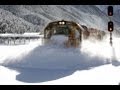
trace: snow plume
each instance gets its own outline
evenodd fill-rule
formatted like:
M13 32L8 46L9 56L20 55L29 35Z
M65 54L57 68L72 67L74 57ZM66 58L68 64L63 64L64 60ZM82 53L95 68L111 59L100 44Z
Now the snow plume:
M112 43L113 43L111 47L110 42L110 37L108 34L107 37L103 40L99 42L100 41L91 40L87 40L83 42L81 50L82 52L88 54L88 56L93 57L98 57L102 59L103 60L107 60L108 62L109 64L109 62L118 61L119 63L120 59L120 55L119 57L120 49L120 45L119 47L120 39L118 38L113 36L112 39L113 37Z
M99 41L95 41L89 40L91 41L88 40L87 40L83 41L83 42L81 50L82 52L88 54L88 56L93 57L99 57L104 59L108 59L106 58L110 59L112 54L111 51L111 47L109 43L109 39L108 41L97 42Z
M7 66L11 67L32 68L49 69L88 69L88 68L104 64L107 61L105 60L104 60L100 57L95 57L97 56L93 54L95 53L90 52L90 53L94 55L94 57L89 56L86 54L89 54L89 50L92 47L88 47L87 46L88 50L84 48L86 48L86 47L83 43L83 45L81 49L79 48L66 48L62 46L55 44L57 45L46 45L42 46L40 42L41 40L38 41L33 43L32 43L28 45L22 46L17 46L12 49L10 47L8 48L12 50L7 50L10 51L9 54L4 55L4 61L2 57L0 57L2 60L1 64ZM89 43L85 42L85 44L91 44L89 41ZM95 50L96 49L92 50L95 51ZM86 53L83 52L86 51Z
M119 57L120 49L120 45L119 47L120 39L118 38L113 37L113 47L110 46L109 41L109 36L107 36L107 38L99 42L92 39L86 40L83 41L81 47L82 48L67 48L61 45L62 46L55 44L41 45L42 40L41 39L28 45L22 45L24 46L19 45L14 47L2 46L1 47L1 55L3 56L0 56L1 62L1 64L7 66L12 67L31 68L50 69L86 69L97 66L105 64L108 64L115 60L119 61L120 55ZM8 49L9 49L7 53L7 54L3 48Z
M18 59L22 58L23 57L24 57L29 53L36 47L40 44L42 43L40 42L32 41L34 42L27 44L29 45L25 44L27 45L21 45L11 46L7 46L1 45L0 48L0 61L1 65L3 63L9 64L10 62L13 63L18 62Z

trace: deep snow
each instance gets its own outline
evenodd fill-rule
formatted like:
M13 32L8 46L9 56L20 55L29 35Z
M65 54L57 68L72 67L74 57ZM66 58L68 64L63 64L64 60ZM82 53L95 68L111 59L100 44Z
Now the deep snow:
M109 41L109 36L106 36L108 37L101 41L92 40L94 39L86 40L85 39L82 43L81 48L67 48L59 42L57 41L63 41L63 39L59 38L57 38L56 42L52 41L56 39L50 40L56 45L51 45L51 43L43 45L43 40L41 39L33 41L24 45L6 45L0 44L0 84L104 84L116 84L120 83L120 59L119 52L120 54L120 49L119 42L120 44L120 39L116 37L113 37L113 47L110 46ZM0 9L1 15L0 21L3 22L2 26L7 25L5 29L14 32L21 30L29 32L33 31L35 32L40 30L44 30L45 25L51 21L64 19L65 20L71 20L76 22L80 24L106 31L107 29L107 23L109 20L104 10L99 8L99 7L87 5L84 6L80 5L72 5L74 6L68 5L32 5L0 5ZM116 17L112 18L115 23L115 29L120 27L119 26L119 16L118 11L120 10L119 9L115 12L115 16ZM24 34L23 36L36 36L37 34L32 35L28 34ZM13 35L8 34L12 37Z
M37 41L32 42L27 45L8 46L2 45L0 47L0 65L1 63L0 70L0 84L118 84L120 80L119 76L120 72L119 70L120 60L120 55L119 57L120 49L120 45L119 47L120 40L119 38L113 37L113 47L110 46L109 41L109 37L108 37L102 41L99 42L91 39L89 40L83 40L81 48L66 48L57 44L53 45L50 44L46 45L42 45L42 40L40 39Z
M120 72L120 66L116 67L110 64L109 65L105 65L93 68L89 70L65 70L43 70L37 69L39 70L23 69L17 69L15 70L1 66L0 67L0 84L3 85L118 85L120 82L120 76L119 78Z

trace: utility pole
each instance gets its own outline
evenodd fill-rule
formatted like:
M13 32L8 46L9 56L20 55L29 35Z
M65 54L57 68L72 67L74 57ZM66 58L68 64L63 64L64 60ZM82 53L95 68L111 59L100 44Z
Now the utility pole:
M112 32L110 32L110 45L112 46L113 45L112 38Z

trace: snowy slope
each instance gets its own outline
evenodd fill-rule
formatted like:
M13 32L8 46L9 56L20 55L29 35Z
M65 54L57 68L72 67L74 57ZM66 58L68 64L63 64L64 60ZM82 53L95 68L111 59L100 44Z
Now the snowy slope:
M24 32L28 32L33 31L34 32L39 31L39 26L36 26L31 23L28 22L21 18L17 17L10 12L6 11L7 10L0 9L0 23L1 23L0 27L1 27L5 26L4 30L8 32L9 33L15 33Z
M111 18L112 22L113 20L115 24L119 24L115 26L118 27L120 23L120 16L119 18L120 14L120 5L112 5L113 7L113 16ZM107 11L108 8L106 8L110 5L96 5L96 7L98 7L103 13L107 15L108 14Z
M64 19L67 20L71 20L76 22L80 24L86 25L88 27L96 28L102 30L107 30L107 23L109 20L109 19L106 14L102 9L101 10L99 5L99 7L94 5L0 5L0 8L8 11L12 13L16 16L21 18L28 22L32 23L32 24L40 26L40 29L43 30L46 25L51 21L60 20ZM115 22L115 28L117 28L119 27L119 23L117 22ZM101 6L101 8L107 7L105 6ZM118 19L117 17L116 20Z

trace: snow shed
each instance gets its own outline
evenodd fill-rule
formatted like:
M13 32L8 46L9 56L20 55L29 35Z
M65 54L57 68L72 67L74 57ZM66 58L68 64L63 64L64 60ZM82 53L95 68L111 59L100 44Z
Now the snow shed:
M71 40L75 41L77 39L80 43L82 39L82 28L83 30L82 26L72 21L68 21L62 20L61 21L57 21L51 22L45 27L44 32L44 39L49 39L54 35L64 35L68 37L68 41L71 36ZM76 35L77 33L77 37L76 39Z

